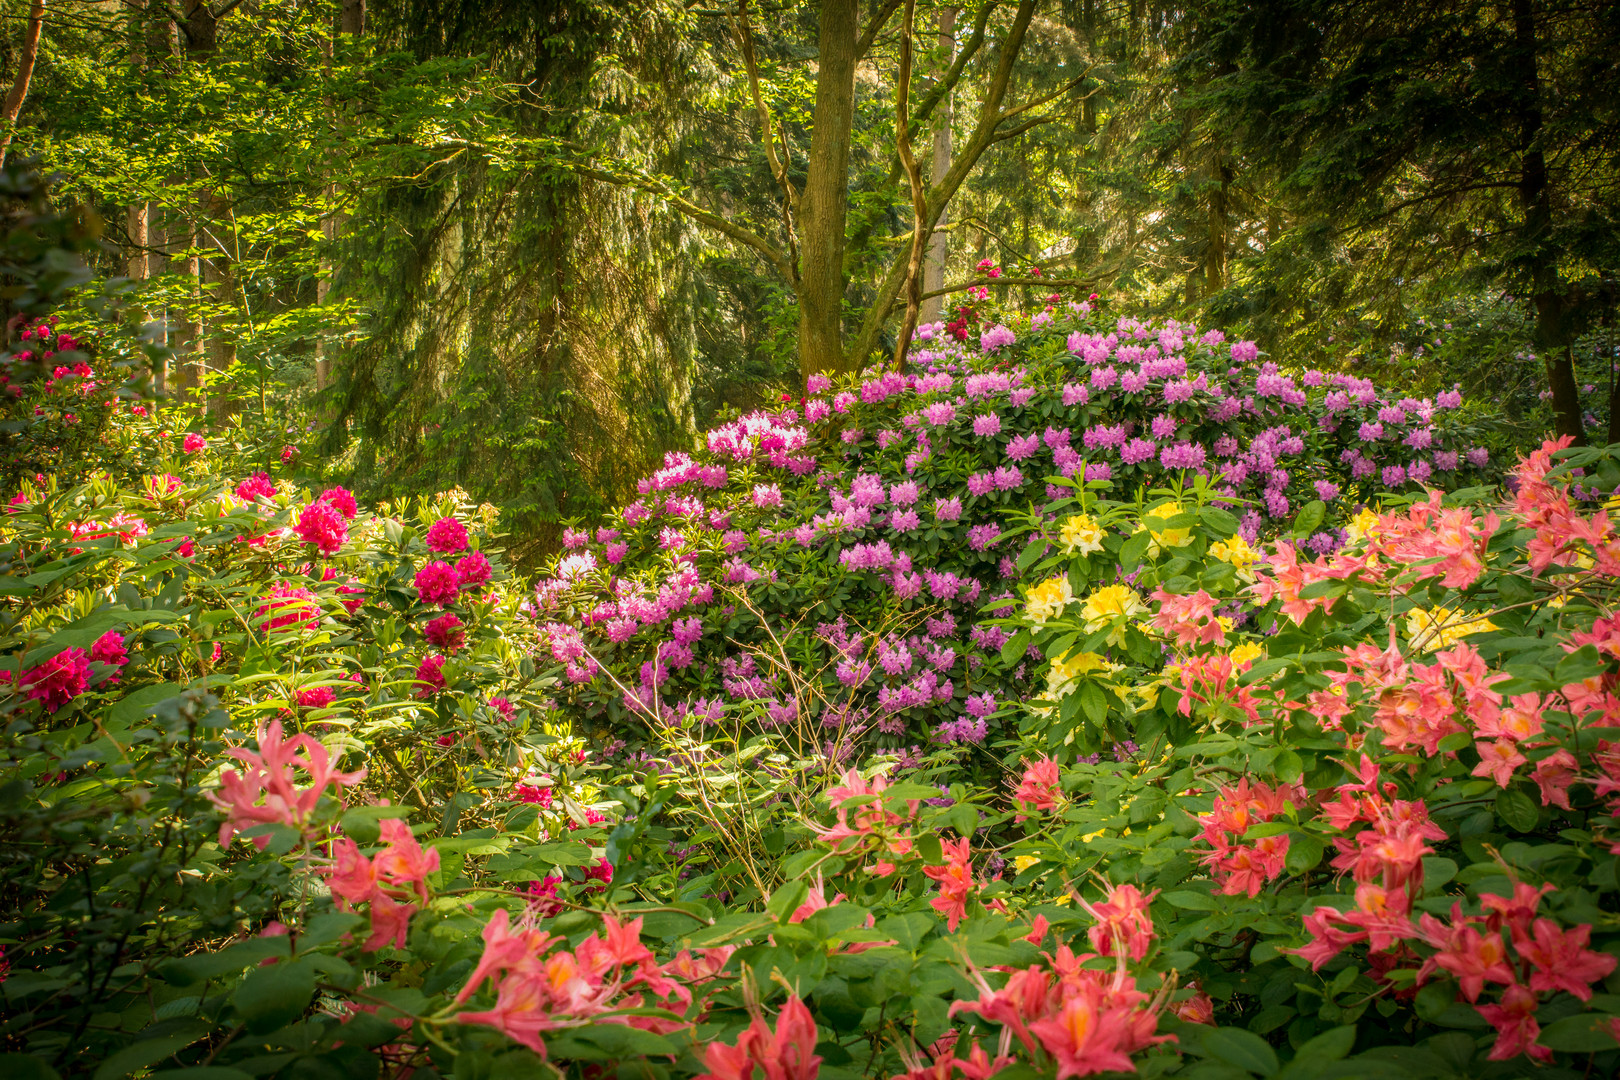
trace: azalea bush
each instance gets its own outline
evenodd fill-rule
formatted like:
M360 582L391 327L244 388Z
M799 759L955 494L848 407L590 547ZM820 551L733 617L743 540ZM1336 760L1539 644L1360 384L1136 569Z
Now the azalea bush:
M1616 536L1607 512L1580 497L1620 477L1620 457L1551 442L1516 467L1505 504L1485 489L1419 496L1355 517L1345 549L1323 556L1303 550L1308 521L1266 544L1251 545L1207 491L1163 490L1143 518L1088 485L1061 508L1050 539L1093 538L1034 564L1041 576L1010 623L1051 660L1044 698L1025 716L1017 801L1026 808L1025 837L1011 846L1015 889L1061 899L1089 872L1143 889L1164 947L1154 965L1195 991L1180 1013L1296 1048L1356 1024L1355 1046L1414 1075L1474 1075L1492 1061L1504 1076L1531 1062L1605 1076L1620 1066L1620 936L1615 911L1617 761ZM1073 735L1087 725L1130 735L1138 750L1126 763L1098 762ZM1255 1066L1277 1060L1251 1039Z

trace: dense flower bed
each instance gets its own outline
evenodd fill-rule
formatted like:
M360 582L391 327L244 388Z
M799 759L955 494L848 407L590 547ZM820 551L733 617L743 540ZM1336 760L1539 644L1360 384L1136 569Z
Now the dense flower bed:
M1402 479L1475 481L1452 400L1392 403L1351 382L1269 372L1246 348L1179 326L1151 332L1080 307L930 344L915 376L874 375L716 430L702 454L671 460L620 518L584 533L535 589L506 571L494 513L457 494L369 510L343 488L299 483L296 450L256 468L235 430L189 430L186 413L110 394L87 481L40 474L10 493L0 528L0 862L4 1061L29 1077L499 1077L520 1075L761 1077L1282 1076L1611 1075L1620 1065L1620 935L1612 914L1620 884L1620 633L1613 624L1620 543L1599 495L1620 486L1620 458L1545 446L1496 490L1378 492ZM15 401L26 409L61 389L34 382Z
M674 454L611 524L567 533L568 551L537 591L550 649L572 688L565 699L606 726L641 731L649 717L698 729L716 726L787 732L840 761L855 742L897 750L985 742L994 716L1038 690L1037 664L981 613L994 599L1011 597L1033 557L1022 518L1065 495L1064 478L1107 479L1124 499L1172 480L1205 483L1249 543L1296 520L1309 527L1304 549L1324 555L1341 547L1347 507L1433 479L1458 487L1477 481L1489 455L1473 445L1454 390L1423 401L1380 392L1364 380L1312 371L1290 376L1259 360L1254 344L1188 325L1153 326L1105 314L1088 301L1048 307L1031 318L987 325L972 343L965 323L923 329L912 375L877 372L839 389L818 376L803 400L735 420L708 433L705 453ZM1052 539L1070 550L1088 540L1072 532Z

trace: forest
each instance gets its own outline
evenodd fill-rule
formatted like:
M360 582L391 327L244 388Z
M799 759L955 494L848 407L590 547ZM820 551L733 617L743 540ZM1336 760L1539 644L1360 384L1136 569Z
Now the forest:
M1044 1080L1133 1074L1206 1080L1588 1080L1620 1071L1620 7L1591 0L0 0L0 1062L23 1080L844 1080Z

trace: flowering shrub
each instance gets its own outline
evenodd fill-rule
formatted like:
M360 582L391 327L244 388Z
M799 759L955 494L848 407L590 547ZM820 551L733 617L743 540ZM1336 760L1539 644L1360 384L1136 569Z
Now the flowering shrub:
M1357 1043L1416 1070L1426 1053L1455 1061L1565 1061L1606 1074L1620 1064L1615 896L1617 759L1611 747L1620 713L1612 608L1620 566L1607 510L1583 507L1576 493L1620 477L1620 460L1604 451L1570 454L1551 442L1517 466L1504 504L1479 491L1447 498L1436 491L1356 515L1343 550L1316 557L1301 549L1307 528L1251 546L1205 490L1159 494L1174 514L1142 518L1084 488L1061 509L1056 533L1080 516L1104 534L1096 551L1049 556L1012 626L1051 659L1046 695L1024 720L1023 781L1012 796L1023 809L1027 839L1009 850L1020 872L1014 884L1059 897L1088 866L1154 890L1155 926L1175 947L1159 961L1198 989L1177 1011L1299 1044L1364 1019ZM1119 764L1101 764L1085 734L1113 742ZM1097 596L1123 588L1137 598L1131 609Z
M1311 371L1290 376L1259 360L1255 345L1191 326L1108 317L1087 302L1047 308L1030 319L987 325L977 342L925 326L910 375L875 372L843 389L817 376L802 401L738 419L709 432L702 453L672 454L610 525L566 532L566 551L536 592L537 617L569 687L562 698L603 730L637 739L649 722L709 732L732 725L791 735L797 747L818 747L833 769L857 743L902 754L934 744L983 745L1011 704L1037 696L1039 656L982 613L1012 597L1035 557L1019 519L1064 497L1073 478L1109 479L1124 498L1176 478L1198 483L1234 518L1234 531L1253 544L1309 507L1305 550L1325 554L1343 545L1343 507L1438 477L1464 483L1489 462L1457 415L1461 397L1451 390L1423 400L1382 393L1363 380ZM1093 551L1101 534L1076 521L1051 540L1068 551ZM1098 619L1109 593L1091 601Z
M1612 613L1620 547L1600 494L1620 486L1620 458L1547 446L1518 466L1507 497L1481 487L1441 496L1411 481L1479 478L1453 397L1403 402L1351 381L1284 375L1211 334L1109 321L1085 306L933 336L914 375L878 374L718 428L699 455L672 458L616 520L566 536L567 552L533 589L505 569L494 514L458 494L369 509L342 487L298 483L296 454L244 448L237 428L190 432L187 412L134 401L111 406L98 449L57 474L28 473L0 518L0 947L5 1061L31 1076L193 1073L200 1080L353 1075L782 1077L1375 1076L1507 1075L1530 1066L1609 1076L1620 1066L1616 851L1620 849L1620 638Z

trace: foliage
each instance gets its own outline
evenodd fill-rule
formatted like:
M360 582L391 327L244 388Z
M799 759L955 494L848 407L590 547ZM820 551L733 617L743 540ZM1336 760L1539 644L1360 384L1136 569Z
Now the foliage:
M1257 359L1255 347L1194 326L1111 317L1089 302L1051 306L1011 328L987 320L974 348L936 324L911 376L874 372L845 390L819 380L804 401L734 420L710 432L706 453L670 456L608 527L568 532L566 553L538 590L550 648L572 687L561 696L607 737L675 724L696 737L709 730L780 731L802 755L820 747L835 762L858 740L910 757L935 740L969 750L984 743L991 715L1032 693L1028 635L1013 636L979 613L1006 604L1043 546L1018 519L1066 495L1075 478L1112 479L1127 498L1176 476L1228 509L1250 542L1298 514L1314 551L1335 550L1347 510L1384 490L1485 464L1453 390L1422 400L1380 394L1367 380L1308 372L1296 379ZM1125 735L1091 729L1078 734L1090 751ZM1067 550L1089 541L1071 535L1056 541Z

